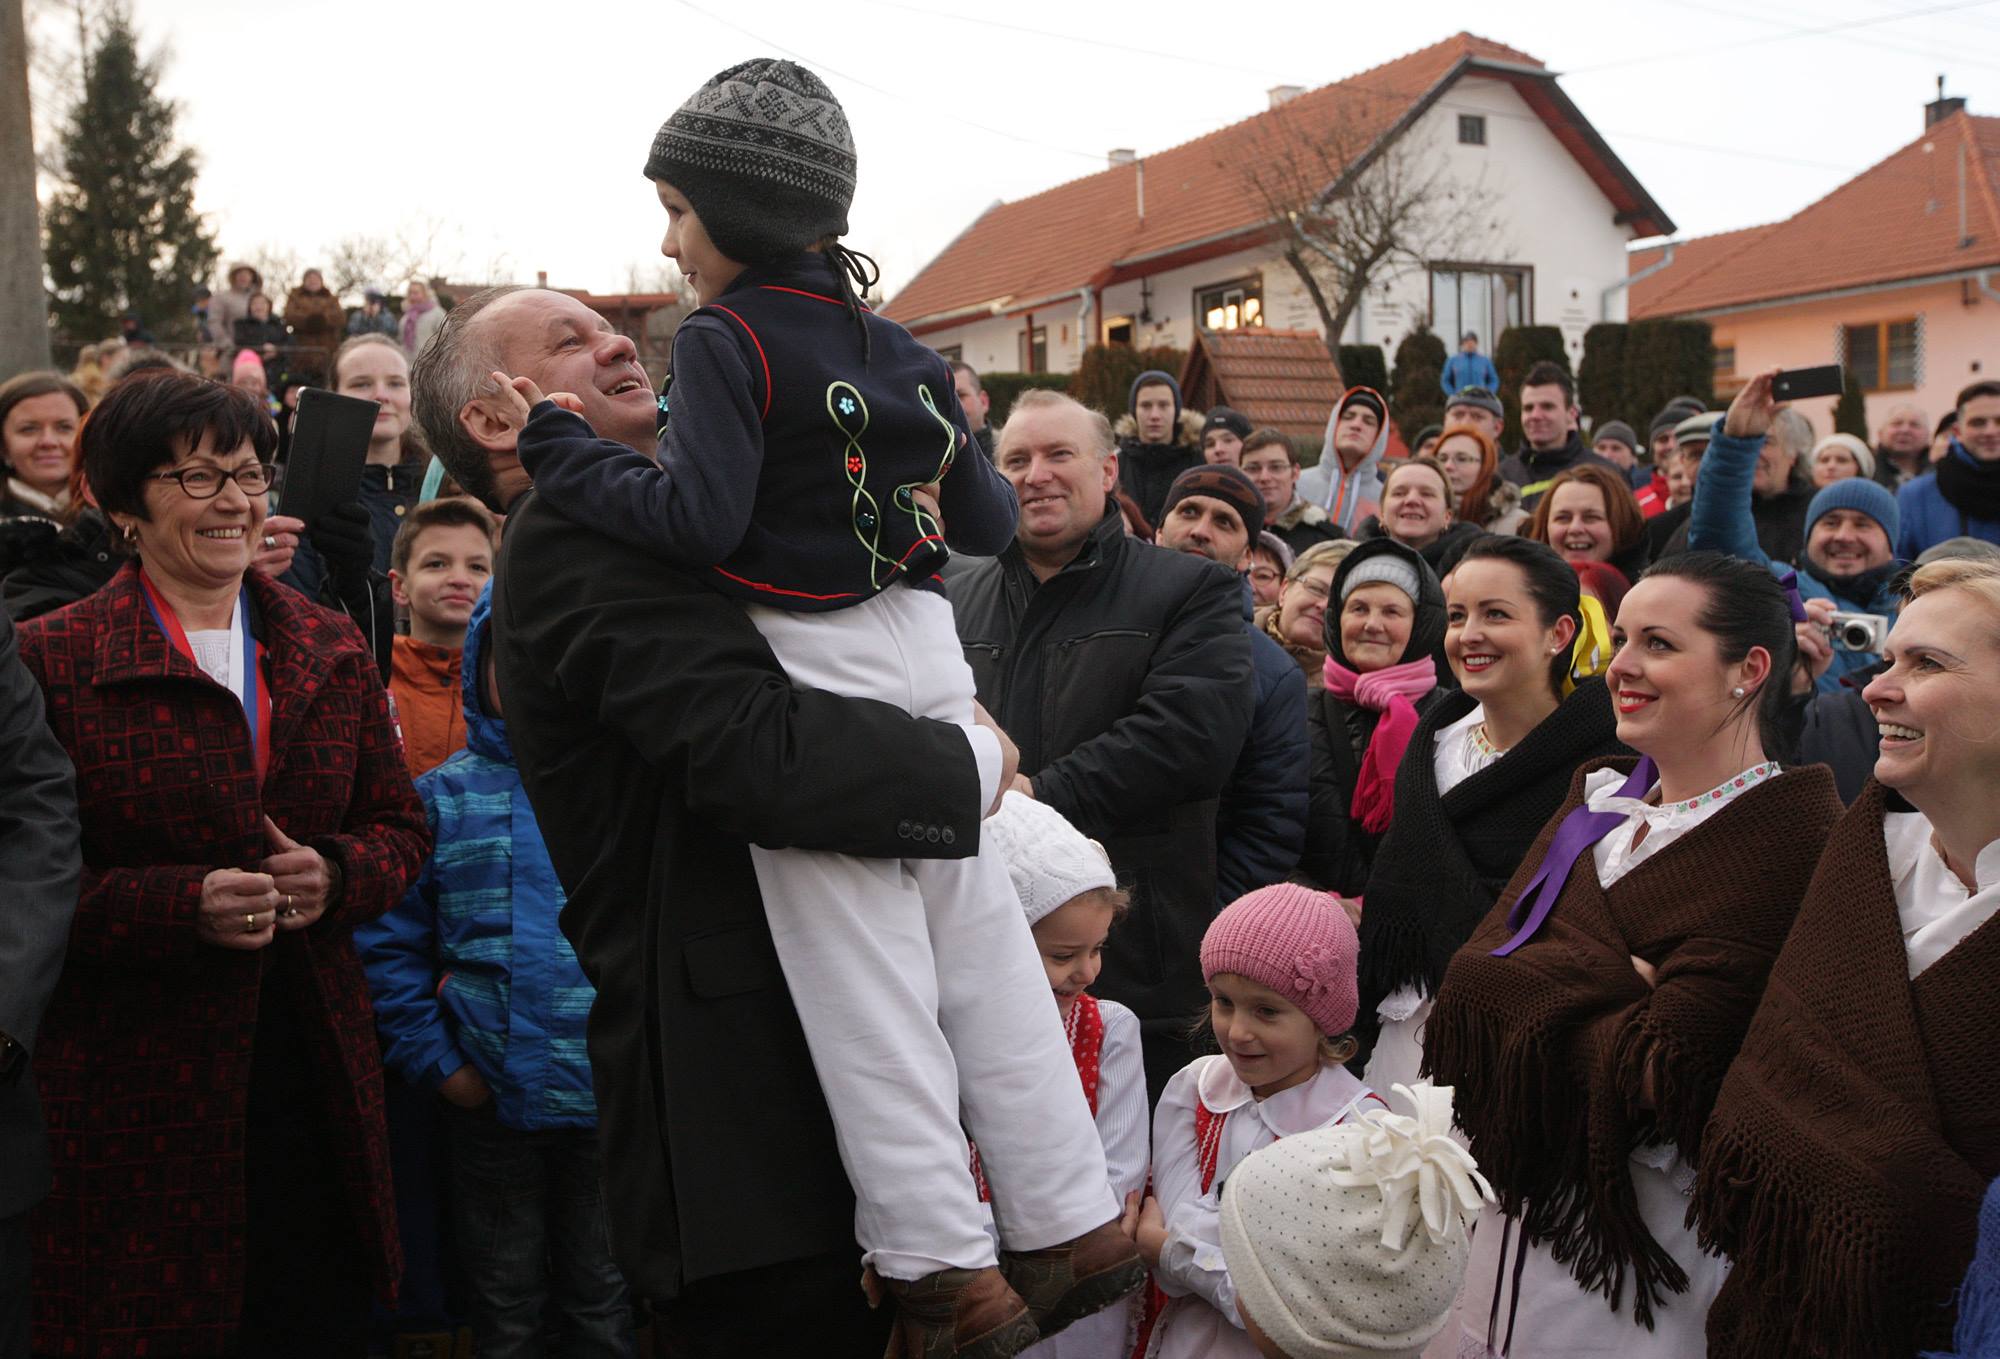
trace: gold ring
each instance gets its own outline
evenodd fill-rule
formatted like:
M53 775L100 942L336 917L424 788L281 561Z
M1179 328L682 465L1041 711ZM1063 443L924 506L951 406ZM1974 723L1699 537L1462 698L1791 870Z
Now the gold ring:
M248 933L256 931L255 917L254 913L246 913L244 919L245 921L244 932Z

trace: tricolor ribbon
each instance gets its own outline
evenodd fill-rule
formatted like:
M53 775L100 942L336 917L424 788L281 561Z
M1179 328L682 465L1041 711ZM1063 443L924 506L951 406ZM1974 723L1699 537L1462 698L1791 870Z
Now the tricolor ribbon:
M1506 922L1516 933L1490 955L1504 958L1531 940L1548 918L1578 857L1628 819L1623 812L1594 812L1585 805L1572 809L1559 826L1535 874L1517 900ZM1658 777L1652 757L1644 757L1614 796L1628 798L1643 797Z
M259 782L269 769L271 700L263 675L266 653L251 631L248 589L243 587L236 608L241 635L241 652L245 663L234 668L232 690L240 702L249 729ZM144 596L154 619L172 647L200 672L200 667L184 628L173 609L142 569L138 575Z

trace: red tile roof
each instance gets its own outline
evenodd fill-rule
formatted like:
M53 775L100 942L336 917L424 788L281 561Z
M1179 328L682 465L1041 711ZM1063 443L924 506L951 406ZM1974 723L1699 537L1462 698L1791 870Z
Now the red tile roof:
M2000 265L2000 118L1976 116L1960 111L1927 130L1924 135L1782 223L1686 243L1671 267L1633 289L1631 313L1635 319L1696 313L1862 286ZM1965 208L1970 245L1961 246L1959 222L1959 156L1965 148ZM1646 251L1632 257L1635 271Z
M1257 428L1272 427L1290 436L1317 440L1322 436L1331 411L1344 390L1341 376L1321 337L1315 332L1255 328L1222 332L1198 331L1181 374L1181 385L1190 408L1205 409L1222 403L1242 413Z
M1339 82L1304 93L1281 105L1186 143L987 210L888 302L884 314L905 324L1025 306L1089 287L1158 270L1171 254L1238 237L1238 249L1263 229L1268 215L1238 169L1272 136L1337 136L1347 145L1363 150L1429 105L1457 75L1474 66L1513 83L1642 235L1666 233L1672 224L1561 93L1540 61L1524 52L1468 33L1461 34ZM1146 216L1138 215L1142 173Z
M1673 263L1658 273L1634 282L1629 289L1629 313L1634 320L1661 315L1657 304L1660 297L1714 268L1735 253L1774 229L1776 224L1765 224L1677 242ZM1630 272L1635 275L1659 262L1665 255L1664 245L1653 245L1629 253Z

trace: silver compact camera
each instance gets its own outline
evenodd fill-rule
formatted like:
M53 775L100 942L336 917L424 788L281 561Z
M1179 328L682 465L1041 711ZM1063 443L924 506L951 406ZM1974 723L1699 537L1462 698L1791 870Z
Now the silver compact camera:
M1885 616L1865 613L1836 612L1831 615L1828 628L1831 644L1835 650L1851 652L1881 652L1891 627L1891 620Z

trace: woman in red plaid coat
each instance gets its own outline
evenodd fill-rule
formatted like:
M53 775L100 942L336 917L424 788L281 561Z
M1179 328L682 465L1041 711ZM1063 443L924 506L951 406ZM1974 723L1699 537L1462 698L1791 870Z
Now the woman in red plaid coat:
M51 1140L55 1188L33 1217L34 1353L66 1356L359 1355L370 1288L387 1297L399 1272L375 1029L350 930L397 901L431 847L371 655L354 626L248 567L262 533L275 429L255 403L230 387L166 372L121 384L93 414L82 443L93 495L137 558L95 595L22 628L21 653L46 693L48 720L75 764L86 867L65 966L33 1063Z

